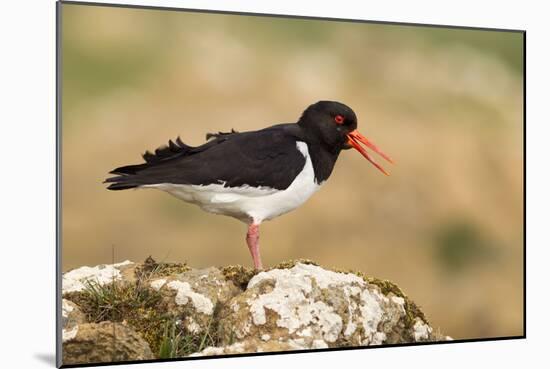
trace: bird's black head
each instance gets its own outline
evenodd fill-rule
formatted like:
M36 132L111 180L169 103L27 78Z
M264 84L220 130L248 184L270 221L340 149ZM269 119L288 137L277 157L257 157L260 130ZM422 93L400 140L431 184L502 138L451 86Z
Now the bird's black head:
M376 146L357 131L357 119L356 115L352 109L346 105L335 101L320 101L309 106L303 113L298 122L303 129L309 140L317 143L324 147L327 151L337 154L344 149L356 148L363 156L384 173L387 174L381 166L376 163L359 143L362 143L379 154L388 161L393 162L390 158L381 152Z
M349 148L347 135L357 128L357 118L353 110L347 106L341 103L332 101L320 101L309 106L303 113L298 122L304 129L311 138L316 139L330 151L338 151Z

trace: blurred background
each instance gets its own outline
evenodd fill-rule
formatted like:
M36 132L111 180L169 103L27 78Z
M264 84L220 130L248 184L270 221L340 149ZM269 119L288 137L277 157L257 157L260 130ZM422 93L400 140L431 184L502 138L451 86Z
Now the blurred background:
M295 122L308 105L320 100L336 100L351 106L359 117L359 130L396 160L397 165L383 165L393 173L386 178L354 151L343 152L329 181L302 207L261 227L261 253L267 267L288 259L307 258L329 267L358 270L396 283L424 310L433 325L454 338L474 338L523 334L523 37L521 33L194 13L87 6L62 4L62 217L63 269L111 262L113 249L115 260L141 261L151 254L156 260L185 262L195 267L252 263L244 239L247 226L231 218L212 215L157 190L111 192L102 183L109 171L118 166L143 162L139 154L164 144L179 135L189 145L203 144L206 132L255 130L277 123Z

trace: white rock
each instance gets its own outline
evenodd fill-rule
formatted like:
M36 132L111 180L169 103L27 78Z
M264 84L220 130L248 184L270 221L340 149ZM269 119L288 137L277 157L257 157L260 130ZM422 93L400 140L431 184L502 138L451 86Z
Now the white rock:
M415 341L418 341L428 339L430 335L432 332L432 328L426 324L420 319L418 319L415 323L413 327L414 331L414 337Z
M188 317L187 320L187 324L186 326L189 332L196 334L200 333L202 330L201 326L192 318L194 317Z
M381 295L375 291L371 291L366 288L361 294L361 304L360 308L362 320L362 324L365 334L372 339L374 335L378 330L378 325L382 320L384 313L381 304ZM368 338L366 343L368 343Z
M306 343L304 339L302 338L299 338L295 339L290 339L288 342L294 350L295 349L303 349L310 348L306 346Z
M246 339L250 334L261 337L265 334L271 334L274 325L287 331L288 336L282 340L288 343L292 343L293 347L303 346L308 348L338 345L340 341L364 345L377 345L385 343L388 339L388 333L393 331L395 325L405 317L405 298L391 294L386 297L375 284L371 284L355 274L330 271L317 266L299 263L288 269L275 269L257 274L249 282L244 297L237 296L229 306L233 312L239 311L237 307L249 310L249 316L239 321L230 321L228 325L238 339ZM268 311L274 313L275 321L268 321ZM395 329L403 329L401 325Z
M189 355L191 357L207 356L214 355L223 355L224 353L224 347L213 347L211 346L206 348L199 352L194 353Z
M172 281L167 284L167 287L177 291L175 299L177 305L185 305L191 300L195 309L197 311L210 316L213 312L214 306L211 300L207 297L201 294L194 292L188 282Z
M131 264L133 263L127 260L123 262L114 264L104 264L93 267L84 266L70 271L63 274L62 283L62 293L82 291L86 286L86 282L93 282L102 285L108 284L121 279L119 267Z
M63 329L62 332L62 342L65 342L75 338L78 332L78 325L75 325L73 328L69 329Z
M312 343L312 344L311 348L315 349L319 349L328 348L328 346L326 342L322 340L314 340Z
M158 291L159 290L166 284L166 279L158 279L151 282L150 283L151 287L156 290Z
M73 311L74 309L66 299L62 299L62 317L64 318L68 318L69 313Z
M356 330L357 329L357 325L350 319L350 320L348 323L344 332L344 335L347 337L351 336Z
M312 265L298 264L290 269L277 269L267 272L260 273L251 279L247 288L252 288L261 282L267 280L275 280L275 286L273 290L256 298L248 300L253 323L258 326L266 323L266 309L270 309L278 314L277 326L288 329L290 334L314 321L319 323L324 337L329 342L334 342L338 337L343 325L341 317L334 312L332 308L321 301L316 301L312 298L305 296L312 291L312 278L322 274L323 269ZM332 284L345 283L352 279L341 273L330 272L330 277L319 277L322 281L321 285L328 287Z
M231 345L222 347L214 347L210 346L206 348L199 352L194 353L188 356L193 357L206 356L217 355L234 354L241 353L245 352L245 346L242 342L237 342Z
M405 301L402 297L395 296L391 296L393 297L391 298L393 302L400 305L404 305Z

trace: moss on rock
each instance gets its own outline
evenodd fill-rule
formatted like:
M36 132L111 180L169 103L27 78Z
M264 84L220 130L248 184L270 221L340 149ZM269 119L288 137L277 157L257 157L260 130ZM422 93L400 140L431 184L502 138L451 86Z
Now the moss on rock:
M155 277L159 277L173 275L178 274L192 270L186 263L162 263L156 262L150 255L141 265L136 268L136 277L142 280L148 280Z
M284 261L278 264L273 267L268 269L268 270L279 269L290 269L297 265L297 264L312 265L319 266L319 264L311 260L307 259L291 259L293 260Z
M246 289L248 283L252 277L259 272L253 269L245 267L241 265L234 265L230 266L221 267L221 271L227 280L231 281L238 287L242 290Z

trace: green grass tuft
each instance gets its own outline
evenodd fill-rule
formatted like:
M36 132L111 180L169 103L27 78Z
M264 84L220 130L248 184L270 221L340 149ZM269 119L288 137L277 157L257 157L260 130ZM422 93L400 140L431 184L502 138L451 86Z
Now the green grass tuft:
M187 356L193 353L198 352L209 346L216 346L218 342L213 329L212 319L211 319L205 332L195 335L185 334L180 327L181 322L176 320L165 322L163 334L158 351L159 358L163 359L167 359Z

